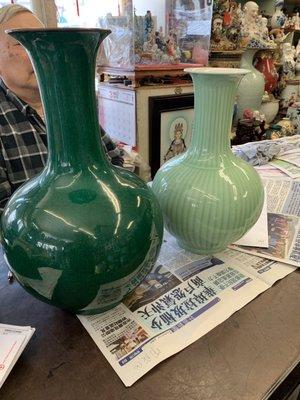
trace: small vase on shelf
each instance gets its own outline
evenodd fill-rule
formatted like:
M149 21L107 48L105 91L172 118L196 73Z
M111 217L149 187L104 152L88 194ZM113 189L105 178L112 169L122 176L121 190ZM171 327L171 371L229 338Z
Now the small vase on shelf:
M265 79L263 74L254 67L253 62L255 55L258 49L246 49L242 56L241 63L241 68L249 70L249 73L242 78L238 87L237 96L237 119L241 119L243 117L243 113L245 109L260 110L262 102L262 98L264 94L265 83Z
M272 17L271 20L271 28L274 29L280 29L284 27L286 19L286 17L282 10L284 3L284 1L282 0L276 0L275 5L275 12Z

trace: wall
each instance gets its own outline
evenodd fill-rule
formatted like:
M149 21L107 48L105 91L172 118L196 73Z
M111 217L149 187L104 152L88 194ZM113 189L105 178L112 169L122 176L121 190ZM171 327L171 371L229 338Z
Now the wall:
M133 4L136 9L136 14L140 16L144 16L146 14L147 10L151 10L152 15L157 17L157 29L161 26L165 29L165 1L163 0L152 0L148 2L144 0L133 0Z

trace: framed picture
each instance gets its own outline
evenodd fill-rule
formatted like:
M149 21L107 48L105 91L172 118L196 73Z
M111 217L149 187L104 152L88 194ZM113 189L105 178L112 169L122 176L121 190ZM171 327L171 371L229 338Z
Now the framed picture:
M194 93L189 94L149 97L149 156L152 178L163 163L171 158L184 152L190 143L192 134L194 118Z

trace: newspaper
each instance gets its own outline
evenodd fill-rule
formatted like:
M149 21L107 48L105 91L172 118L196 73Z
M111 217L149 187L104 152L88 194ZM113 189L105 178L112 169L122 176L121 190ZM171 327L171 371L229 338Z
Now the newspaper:
M258 172L260 176L265 177L279 177L286 178L288 175L282 171L277 168L276 166L270 165L270 163L260 166L255 166L256 171Z
M296 165L282 159L276 159L269 163L273 166L277 168L282 171L289 176L294 179L300 178L300 167Z
M282 155L276 157L276 158L284 161L295 165L298 167L300 167L300 150L295 151L297 152L288 152Z
M265 187L267 192L268 216L269 246L268 248L249 247L243 246L232 245L231 248L262 257L282 262L299 267L300 265L300 182L290 179L262 178Z
M200 256L181 249L177 244L176 239L165 232L164 242L158 261L152 271L144 280L120 305L103 314L78 317L101 351L126 386L130 386L160 362L180 351L204 335L260 294L272 286L274 282L284 277L297 268L229 249L214 256Z
M265 190L265 196L263 208L260 216L258 220L252 228L240 239L233 244L244 246L267 247L269 246L268 227L267 204L267 195Z
M10 325L0 324L0 389L19 357L25 348L28 342L32 336L35 330L34 328L27 326L23 327Z

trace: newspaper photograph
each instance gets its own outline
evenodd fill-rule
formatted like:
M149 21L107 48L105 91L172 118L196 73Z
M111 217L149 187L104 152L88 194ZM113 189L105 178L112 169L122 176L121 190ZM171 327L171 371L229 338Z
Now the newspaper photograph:
M126 386L130 386L160 362L182 350L228 318L234 313L270 287L278 280L292 272L297 268L229 249L214 256L200 256L181 249L177 244L176 239L165 232L164 242L158 261L153 269L136 289L126 297L122 303L113 309L102 314L86 316L78 315L78 317L103 354Z
M289 179L262 179L267 193L268 215L268 224L269 246L266 248L232 245L231 248L255 255L282 262L299 267L300 265L300 182Z

